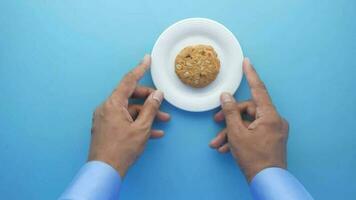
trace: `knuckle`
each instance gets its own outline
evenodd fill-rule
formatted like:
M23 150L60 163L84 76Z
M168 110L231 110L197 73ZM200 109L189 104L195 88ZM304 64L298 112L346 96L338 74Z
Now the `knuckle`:
M266 86L263 81L257 81L255 85L255 87L263 90L266 90Z
M149 133L151 126L152 125L148 122L146 121L142 123L140 131L142 131L140 132L147 134L145 133Z
M273 115L269 116L267 119L267 117L260 123L262 124L273 127L277 127L281 125L281 121L279 117L278 116L274 116Z
M135 72L132 70L130 71L126 74L126 77L130 80L137 80L137 76Z
M278 116L273 117L271 121L271 125L275 127L277 127L284 132L283 130L288 130L289 125L287 121L283 118L277 115Z
M276 134L274 135L277 140L280 141L285 141L287 139L288 135L286 134Z
M135 69L140 70L145 70L143 69L147 68L147 64L145 62L141 61L137 66L137 68Z
M262 117L267 116L267 119L270 120L274 118L274 116L276 116L275 112L274 112L273 108L272 108L269 106L265 106L261 107L256 107L256 112L257 116Z
M282 129L281 127L283 134L284 132L287 137L288 137L289 128L289 124L288 121L284 118L282 118Z
M142 133L143 134L148 133L150 129L151 125L151 124L146 121L143 121L136 123L132 126L134 126L135 133L136 132L140 134Z
M147 94L151 93L153 89L146 87L142 87L142 92Z
M158 102L159 101L152 98L149 98L148 101L148 103L151 109L154 110L158 110L160 106L160 103Z
M102 109L105 113L106 112L110 110L111 110L112 104L110 100L108 101L107 101L103 104Z
M223 112L226 111L233 110L237 108L238 106L238 104L234 102L227 102L223 104L222 103L222 108Z
M283 123L282 118L278 116L276 116L272 118L272 122L271 123L276 126L281 126Z
M225 115L234 115L238 114L238 109L237 111L236 105L235 107L232 103L231 105L226 105L223 110Z
M99 110L101 111L99 112L103 114L105 113L107 114L113 111L114 110L115 110L119 107L120 103L115 101L115 100L110 98L102 104Z

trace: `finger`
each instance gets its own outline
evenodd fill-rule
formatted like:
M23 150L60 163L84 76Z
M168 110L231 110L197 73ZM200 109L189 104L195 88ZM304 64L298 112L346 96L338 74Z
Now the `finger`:
M128 107L128 110L132 118L135 120L142 109L142 105L132 104L131 103ZM156 117L158 120L163 121L165 122L170 120L171 117L170 114L162 111L158 111Z
M220 122L224 120L225 118L224 119L224 114L222 110L221 110L214 115L214 119L216 122Z
M248 58L246 58L243 63L243 67L248 83L250 87L252 97L257 106L262 106L260 107L267 106L271 106L272 104L271 100L268 94L268 92L263 82L259 77L253 66Z
M147 98L135 122L141 124L139 125L147 126L151 127L153 121L158 112L160 105L163 99L163 94L161 91L157 90L156 90Z
M221 96L221 102L222 110L224 114L226 122L227 127L232 129L237 130L244 126L243 125L240 111L239 110L236 106L236 101L232 95L228 93L224 92Z
M249 115L254 117L256 114L256 107L253 102L249 101L245 101L247 102L242 102L238 104L238 106L240 110L241 113L245 112ZM224 120L223 115L223 113L221 109L215 116L215 120L218 122ZM243 124L247 129L252 122L247 120L243 120ZM212 141L213 142L215 139Z
M127 74L124 77L117 88L113 91L112 98L116 98L118 100L124 102L127 106L128 98L132 95L136 88L137 84L137 82L141 79L145 72L149 67L151 60L149 55L145 55L143 59L139 65L132 70Z
M250 100L248 101L240 102L238 103L238 107L241 113L247 113L249 115L254 117L256 114L256 106L254 102Z
M128 106L128 111L131 117L135 120L137 118L138 114L139 113L141 109L141 105L132 104Z
M157 119L164 122L169 121L171 117L170 114L162 111L158 111L157 115L156 116Z
M222 130L221 130L214 139L210 142L209 146L212 148L218 148L222 145L227 142L227 130L226 128Z
M147 98L154 90L154 89L149 87L143 86L136 86L136 87L131 97L134 98Z
M150 138L152 139L156 139L160 138L164 136L164 131L162 130L151 130L150 133Z
M226 153L230 151L229 145L230 144L226 143L224 145L218 148L218 151L221 153Z
M249 115L254 117L256 114L256 106L253 101L249 100L250 101L239 102L238 105L237 105L240 110L241 113L247 112L246 113ZM214 119L216 122L220 122L224 120L224 114L222 110L221 110L214 115Z

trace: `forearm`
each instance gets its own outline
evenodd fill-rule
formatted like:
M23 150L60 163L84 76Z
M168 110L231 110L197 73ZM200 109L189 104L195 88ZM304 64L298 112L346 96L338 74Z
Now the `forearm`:
M254 200L280 200L284 199L293 200L312 200L313 198L299 181L291 174L286 170L280 168L276 168L267 168L259 172L251 181L250 186L251 192Z
M120 176L114 168L107 164L103 162L99 161L90 161L83 166L67 189L61 196L58 200L107 200L118 199L119 191L121 180Z

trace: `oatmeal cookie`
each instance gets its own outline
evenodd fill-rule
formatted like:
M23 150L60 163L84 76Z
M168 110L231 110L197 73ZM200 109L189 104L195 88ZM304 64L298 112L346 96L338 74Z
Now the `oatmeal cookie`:
M195 45L193 46L188 46L181 50L179 54L176 56L175 63L175 71L179 78L182 82L188 85L196 88L200 88L204 87L208 85L215 80L219 72L220 68L220 61L217 54L212 46L206 45Z

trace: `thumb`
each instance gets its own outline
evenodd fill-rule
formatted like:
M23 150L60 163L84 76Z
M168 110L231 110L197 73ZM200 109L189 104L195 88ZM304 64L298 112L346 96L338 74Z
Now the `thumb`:
M240 111L234 98L230 93L225 92L221 94L221 104L222 110L224 114L226 122L227 127L230 128L235 129L239 129L243 123Z
M159 110L160 105L163 99L163 94L161 91L157 90L153 92L152 92L146 100L135 122L136 122L148 127L152 127L151 126L156 115Z

